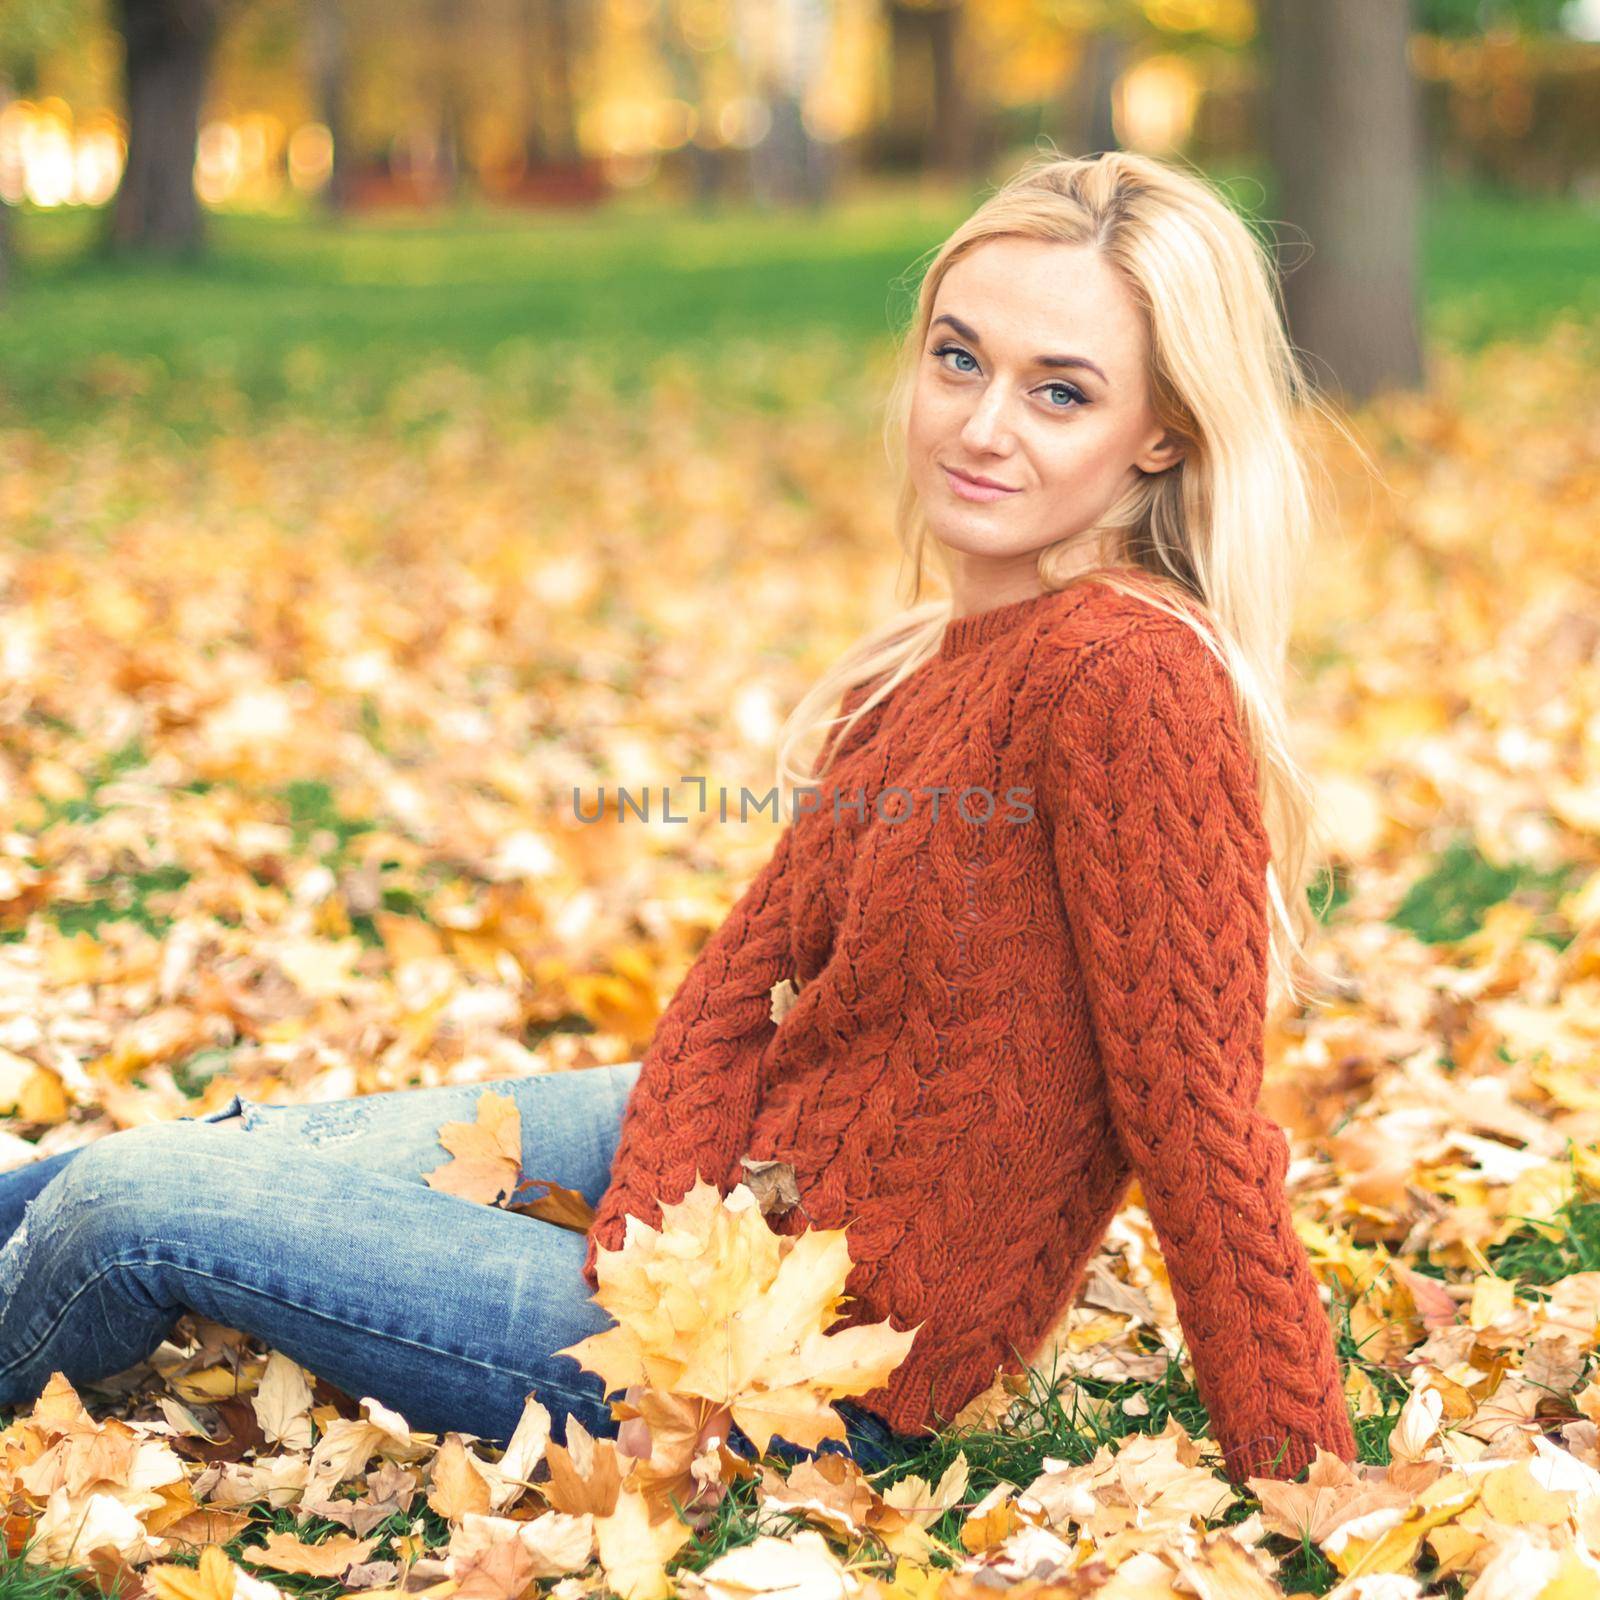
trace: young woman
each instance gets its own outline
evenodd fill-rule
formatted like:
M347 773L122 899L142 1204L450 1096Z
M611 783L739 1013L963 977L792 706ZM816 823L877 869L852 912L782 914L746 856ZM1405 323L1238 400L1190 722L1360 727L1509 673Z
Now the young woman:
M589 1292L632 1215L652 1224L703 1175L726 1191L748 1157L792 1165L803 1202L772 1225L847 1227L852 1256L847 1319L918 1328L910 1355L884 1385L845 1405L856 1455L871 1464L1029 1359L1064 1307L1134 1177L1160 1241L1198 1383L1230 1475L1295 1475L1319 1447L1355 1456L1331 1326L1285 1200L1286 1138L1257 1108L1270 977L1289 992L1305 931L1306 788L1284 741L1283 675L1293 572L1311 520L1294 409L1312 403L1282 328L1270 260L1234 212L1199 178L1145 157L1032 160L944 243L925 276L890 408L888 438L903 474L896 529L913 579L909 609L866 639L807 693L785 728L777 762L794 820L671 1000L641 1064L504 1081L521 1109L525 1170L580 1189L599 1207L589 1239L428 1189L442 1121L471 1117L481 1085L407 1091L307 1107L236 1101L207 1117L123 1132L0 1179L0 1404L29 1401L57 1367L76 1380L116 1372L150 1352L185 1306L260 1337L353 1394L375 1394L418 1426L506 1437L528 1392L611 1433L597 1380L554 1352L606 1324ZM915 604L929 558L942 570L950 598ZM790 759L820 725L827 729L816 774Z

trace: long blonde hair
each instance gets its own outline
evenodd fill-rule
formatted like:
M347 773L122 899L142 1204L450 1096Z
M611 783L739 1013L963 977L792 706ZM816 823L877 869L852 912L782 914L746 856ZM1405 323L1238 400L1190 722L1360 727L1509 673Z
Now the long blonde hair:
M1325 976L1304 955L1316 919L1307 899L1311 834L1319 834L1312 790L1289 747L1285 701L1286 656L1298 573L1317 515L1308 460L1296 436L1304 412L1315 412L1346 432L1301 368L1286 333L1272 257L1235 211L1200 175L1137 153L1117 151L1083 159L1036 154L937 249L900 342L883 438L899 483L894 524L911 587L904 610L868 633L809 688L780 730L776 773L780 790L817 783L852 726L938 650L953 608L948 598L919 601L930 546L949 586L949 554L929 532L905 459L906 427L939 284L953 263L988 240L1016 237L1096 248L1123 273L1146 324L1150 391L1157 420L1185 444L1182 459L1164 472L1139 476L1097 524L1039 550L1038 576L1045 591L1091 580L1144 600L1193 628L1229 673L1257 767L1258 793L1274 861L1268 872L1272 999L1303 999L1296 967ZM829 756L818 773L795 762L796 751L829 728ZM1081 564L1085 547L1110 553L1106 564L1142 568L1137 579ZM847 690L881 678L847 717L833 712Z

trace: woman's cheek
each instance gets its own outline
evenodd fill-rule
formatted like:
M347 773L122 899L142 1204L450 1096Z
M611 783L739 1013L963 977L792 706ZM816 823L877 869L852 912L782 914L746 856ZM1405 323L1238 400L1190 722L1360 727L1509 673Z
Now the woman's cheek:
M914 403L907 427L908 452L914 468L922 465L931 448L930 414L926 402L919 393Z
M1044 458L1049 481L1058 488L1065 489L1076 486L1079 490L1094 484L1103 473L1107 464L1105 449L1085 433L1080 433L1070 440L1057 441Z

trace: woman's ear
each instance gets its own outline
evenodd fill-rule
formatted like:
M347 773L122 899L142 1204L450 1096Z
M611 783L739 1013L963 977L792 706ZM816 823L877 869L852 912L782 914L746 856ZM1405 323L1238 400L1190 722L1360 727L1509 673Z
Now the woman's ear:
M1156 474L1167 470L1183 458L1186 453L1184 441L1169 430L1162 433L1156 441L1137 457L1134 464L1139 470L1148 474Z

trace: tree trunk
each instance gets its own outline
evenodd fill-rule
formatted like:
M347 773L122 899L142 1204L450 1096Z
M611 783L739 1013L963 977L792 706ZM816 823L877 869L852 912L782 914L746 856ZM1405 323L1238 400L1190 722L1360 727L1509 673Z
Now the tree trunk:
M1269 148L1279 187L1274 211L1296 232L1285 248L1284 299L1292 339L1311 358L1314 378L1356 404L1387 387L1415 388L1424 381L1418 306L1418 246L1421 132L1419 99L1408 63L1409 6L1390 0L1265 0L1262 10L1268 65L1267 119Z
M564 164L575 162L580 154L577 132L576 99L574 88L574 61L580 45L580 23L573 10L573 0L546 0L547 71L545 81L547 94L545 127L547 156L552 160Z
M675 6L663 3L657 15L657 48L668 69L676 96L695 109L697 116L703 115L705 107L704 83L694 52L684 39ZM703 130L697 127L683 153L689 168L693 198L701 210L713 209L721 194L725 169L717 151L708 147L700 136Z
M349 202L350 152L347 148L345 112L348 61L343 0L306 0L305 33L314 95L320 118L332 137L332 169L320 198L323 209L331 215L343 215Z
M1079 62L1073 73L1064 98L1063 117L1064 152L1069 155L1087 155L1120 149L1113 116L1115 87L1132 53L1129 39L1122 33L1110 27L1096 30L1085 38Z
M951 175L966 175L973 166L970 105L963 81L961 44L965 10L961 0L947 0L937 5L909 5L900 0L887 0L890 29L890 95L886 118L878 140L880 158L890 165L939 169Z
M0 196L0 305L4 304L8 296L13 275L14 246L15 232L11 206ZM0 116L4 113L13 96L11 82L5 74L0 73Z
M949 3L926 12L933 87L933 124L930 147L933 164L946 175L959 178L970 174L973 167L972 106L965 89L963 70L963 34L966 10L960 0Z
M462 192L464 99L456 45L457 10L453 0L432 0L429 23L434 63L435 105L434 172L430 175L439 191L452 203L459 200Z
M831 193L834 174L834 149L816 139L804 122L804 103L812 87L825 70L833 20L833 0L777 0L778 36L787 47L779 51L760 49L747 34L742 42L745 55L762 63L757 88L769 105L772 120L768 135L751 150L751 173L756 197L761 204L794 203L820 207Z
M526 170L536 171L548 162L548 148L544 128L546 94L544 86L547 46L547 20L548 0L520 0L519 11L522 52L523 106L522 115L523 129L522 148Z
M110 251L195 255L205 246L204 218L193 183L199 123L219 20L219 0L112 0L112 20L121 33L125 51L125 96L129 134L127 163L111 210L104 242Z

